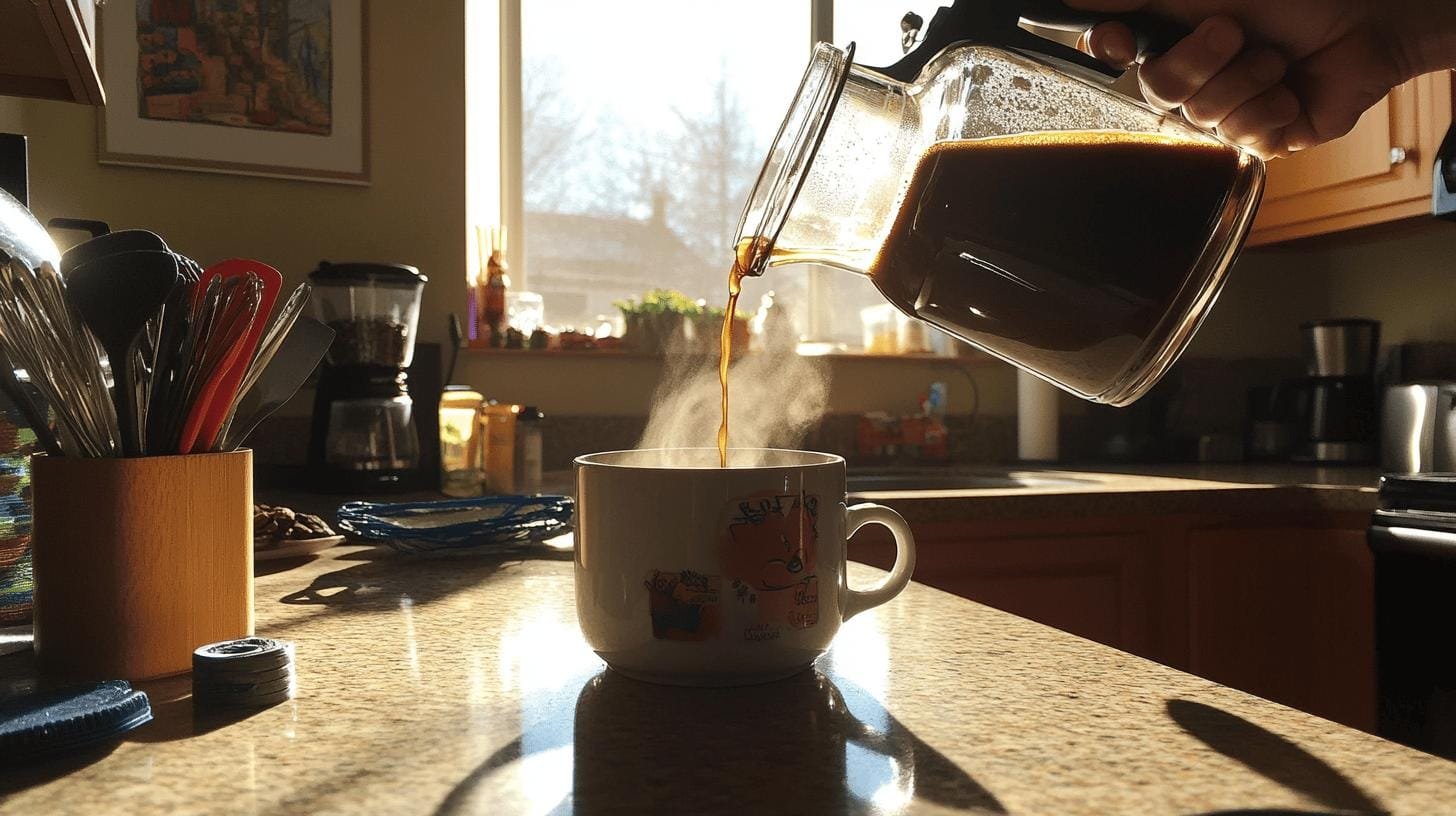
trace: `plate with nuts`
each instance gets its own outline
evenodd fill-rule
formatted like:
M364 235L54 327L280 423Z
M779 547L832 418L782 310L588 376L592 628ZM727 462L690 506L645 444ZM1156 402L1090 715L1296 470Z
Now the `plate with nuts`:
M253 530L254 534L254 561L260 561L298 557L313 554L343 542L345 537L337 534L327 523L317 516L298 512L286 507L260 504L254 506Z

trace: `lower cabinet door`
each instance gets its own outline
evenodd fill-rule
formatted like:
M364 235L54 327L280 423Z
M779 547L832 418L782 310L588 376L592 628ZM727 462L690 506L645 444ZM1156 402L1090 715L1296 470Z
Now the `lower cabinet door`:
M917 541L916 581L1107 645L1152 657L1157 616L1153 607L1158 571L1149 537L1142 533L1111 533L1065 537L949 538L923 537ZM869 540L852 551L852 557L888 569L894 548Z
M1350 726L1374 731L1376 705L1374 643L1373 562L1362 531L1343 529L1265 528L1193 530L1189 532L1189 670L1201 676Z

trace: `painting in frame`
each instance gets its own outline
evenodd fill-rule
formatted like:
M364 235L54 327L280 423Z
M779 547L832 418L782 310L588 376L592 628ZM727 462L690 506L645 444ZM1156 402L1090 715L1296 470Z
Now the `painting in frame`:
M99 157L100 163L358 184L369 184L366 0L111 0L102 8L100 57L107 104L100 110Z

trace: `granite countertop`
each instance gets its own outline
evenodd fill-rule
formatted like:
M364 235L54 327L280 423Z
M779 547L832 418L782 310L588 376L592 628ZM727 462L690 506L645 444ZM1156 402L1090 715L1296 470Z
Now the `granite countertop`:
M1151 515L1250 515L1254 514L1337 513L1368 515L1378 506L1378 473L1368 469L1319 468L1289 465L1258 466L1248 465L1118 466L1073 469L1034 465L1021 468L952 470L939 472L1005 476L1026 481L1026 487L956 489L942 485L927 489L851 489L854 499L889 504L913 523L959 522L968 520ZM915 469L915 473L934 473L928 469Z
M311 561L275 565L257 579L257 632L297 643L297 698L239 718L193 714L187 677L140 684L153 698L157 718L106 754L0 772L1 811L20 813L631 813L673 811L713 813L920 813L1151 814L1253 811L1434 813L1452 807L1456 765L923 586L914 584L898 599L850 622L813 671L776 684L727 690L676 689L643 684L612 674L585 645L576 626L569 560L505 561L482 555L410 558L345 545ZM0 658L0 677L25 677L30 670L29 651ZM859 586L876 579L877 571L854 564L850 577Z

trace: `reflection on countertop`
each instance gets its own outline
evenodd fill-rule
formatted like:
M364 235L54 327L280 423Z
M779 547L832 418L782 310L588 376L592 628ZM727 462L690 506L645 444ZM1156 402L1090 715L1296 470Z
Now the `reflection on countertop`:
M586 646L575 621L571 564L563 560L506 560L480 555L410 558L345 545L257 580L258 633L295 641L298 696L287 704L233 718L195 714L185 677L140 684L155 700L157 719L105 753L7 771L0 778L4 806L18 813L181 812L278 813L634 813L670 810L699 813L1175 813L1278 810L1431 813L1449 806L1456 765L914 583L895 601L849 621L816 669L783 682L739 689L681 689L646 685L612 674ZM28 653L0 658L0 678L24 677L31 671ZM881 573L852 564L850 581L865 586Z

